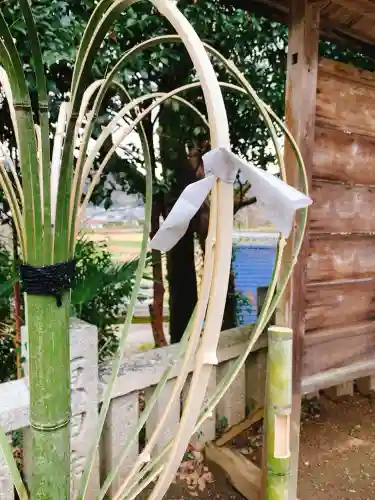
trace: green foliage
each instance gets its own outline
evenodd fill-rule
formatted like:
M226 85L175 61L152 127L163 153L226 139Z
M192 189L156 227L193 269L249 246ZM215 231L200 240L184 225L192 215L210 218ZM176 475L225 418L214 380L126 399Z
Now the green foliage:
M328 41L320 40L319 52L321 56L325 57L345 63L350 64L362 69L370 71L375 71L375 59L370 59L362 54Z
M82 238L77 244L76 250L77 272L75 282L73 286L71 301L74 315L98 327L99 335L99 350L101 358L113 354L118 344L116 333L116 324L126 310L126 300L130 297L134 284L135 274L138 263L138 259L122 264L115 264L105 244L98 244Z
M236 63L261 96L278 114L282 114L286 50L286 28L278 24L252 15L241 10L226 6L217 0L194 2L190 0L180 0L179 7L203 38ZM96 3L94 0L85 0L81 2L70 2L63 0L33 0L33 13L35 17L47 72L47 80L50 97L51 122L55 122L57 106L69 90L76 47L82 36L85 24ZM172 88L192 81L196 77L189 58L182 44L163 44L138 54L131 58L119 78L133 97L149 91L168 91ZM175 33L172 28L149 2L141 1L127 9L119 23L115 24L102 46L91 78L99 78L106 74L121 54L141 41L159 35ZM266 132L254 109L249 106L246 97L226 92L226 101L231 128L233 149L247 155L251 160L259 162L264 166L272 159L272 153L262 154L268 140ZM134 191L144 193L144 180L138 169L142 164L142 156L135 146L126 149L124 158L112 158L100 184L95 190L93 201L99 203L104 200L110 206L110 195L114 186L110 172L115 175L115 185ZM208 138L207 131L193 113L174 101L171 126L166 130L158 128L159 135L174 133L170 139L180 143L194 144ZM25 40L25 25L19 11L17 0L8 0L2 7L2 11L10 26L26 70L32 94L36 94L28 46ZM103 105L94 135L99 134L103 123L118 110L120 103L111 93ZM167 168L156 186L155 190L167 190L173 181L174 173ZM6 138L9 134L9 117L6 107L0 113L0 135ZM205 112L202 93L198 89L187 96L195 106ZM223 69L217 66L221 78L225 76ZM158 122L151 125L156 132Z
M226 416L222 416L219 421L218 424L218 430L220 431L224 431L228 426L228 418Z
M4 244L0 243L0 325L4 324L4 319L8 318L10 314L11 300L13 293L13 283L14 279L13 262L10 251L6 247Z
M14 342L14 333L11 320L11 308L13 292L13 280L14 276L11 255L7 248L2 244L0 244L0 383L15 377L16 370L16 352Z
M117 264L113 262L111 255L104 244L98 244L85 239L80 239L77 245L76 257L77 261L77 273L72 292L72 314L81 319L97 326L99 333L99 350L101 359L113 355L117 347L116 325L121 317L125 314L127 300L130 296L134 285L135 274L138 263L137 259L123 264ZM11 253L4 245L0 245L0 383L15 377L15 355L13 318L11 309L13 297L13 284L17 277L13 270L13 263Z
M248 296L244 293L238 290L235 294L236 299L235 304L236 302L236 322L238 326L245 324L247 315L252 312L253 307Z

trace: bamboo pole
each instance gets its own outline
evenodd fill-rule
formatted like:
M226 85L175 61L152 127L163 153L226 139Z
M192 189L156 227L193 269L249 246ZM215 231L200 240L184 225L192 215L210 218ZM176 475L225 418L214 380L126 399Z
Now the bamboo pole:
M291 474L290 428L292 401L292 356L293 332L290 328L273 326L269 328L268 333L269 340L268 345L265 420L265 451L266 455L265 488L265 500L288 500L289 483Z
M26 299L27 328L28 336L28 359L30 386L30 422L32 438L32 474L30 487L33 499L42 500L65 500L69 499L70 483L70 441L69 437L70 425L70 364L68 327L69 323L70 302L69 294L65 294L63 298L63 305L58 309L55 298L27 294Z

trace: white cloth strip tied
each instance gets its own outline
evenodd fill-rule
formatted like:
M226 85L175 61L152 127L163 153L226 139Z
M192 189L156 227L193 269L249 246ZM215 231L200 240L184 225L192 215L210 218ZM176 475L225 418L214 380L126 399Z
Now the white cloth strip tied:
M210 151L203 156L203 161L205 173L205 178L191 184L184 190L166 219L150 243L150 248L165 252L173 248L186 232L191 221L209 194L218 178L225 182L234 183L238 171L241 170L241 177L250 183L249 195L256 197L257 204L262 206L266 217L281 233L285 237L289 236L293 225L293 221L296 210L310 205L313 201L307 196L278 178L267 172L251 165L242 160L232 152L224 148L218 148Z

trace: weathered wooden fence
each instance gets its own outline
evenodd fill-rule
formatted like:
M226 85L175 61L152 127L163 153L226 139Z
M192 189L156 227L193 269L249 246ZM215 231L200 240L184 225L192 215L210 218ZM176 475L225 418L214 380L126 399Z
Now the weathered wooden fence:
M167 367L177 360L177 346L168 346L132 356L123 360L122 365L102 437L98 454L97 469L90 487L90 498L95 498L100 479L106 476L117 462L118 455L132 427L138 421L143 400L147 400ZM111 363L98 366L97 333L95 327L74 319L71 325L71 372L72 406L71 446L72 454L72 498L81 474L85 459L98 417L98 407L109 376L111 372ZM266 351L266 341L262 338L258 343L246 366L219 404L215 413L204 424L197 435L192 438L198 447L215 438L216 429L225 426L231 426L244 418L247 406L251 405L253 400L261 399L264 389L264 371ZM29 395L27 378L6 383L0 385L0 423L9 435L18 430L22 430L24 439L24 467L26 478L29 472L30 460L29 429ZM230 363L243 352L245 342L249 334L250 326L222 332L218 350L218 366L214 369L208 391L213 391L217 382L225 373ZM145 436L146 441L153 431L164 409L179 370L179 362L177 361L163 392L147 422ZM176 401L175 408L170 417L164 433L160 436L154 451L158 453L178 428L186 387L180 401ZM11 479L8 471L0 455L0 500L11 500L15 499ZM141 450L143 443L139 442L130 451L113 486L114 491Z

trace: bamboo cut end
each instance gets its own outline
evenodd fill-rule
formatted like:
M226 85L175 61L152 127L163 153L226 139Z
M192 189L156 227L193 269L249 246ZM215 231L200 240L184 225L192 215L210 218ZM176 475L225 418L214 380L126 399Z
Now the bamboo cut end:
M293 338L293 331L291 328L278 326L271 326L268 328L268 332L270 340L289 340Z

